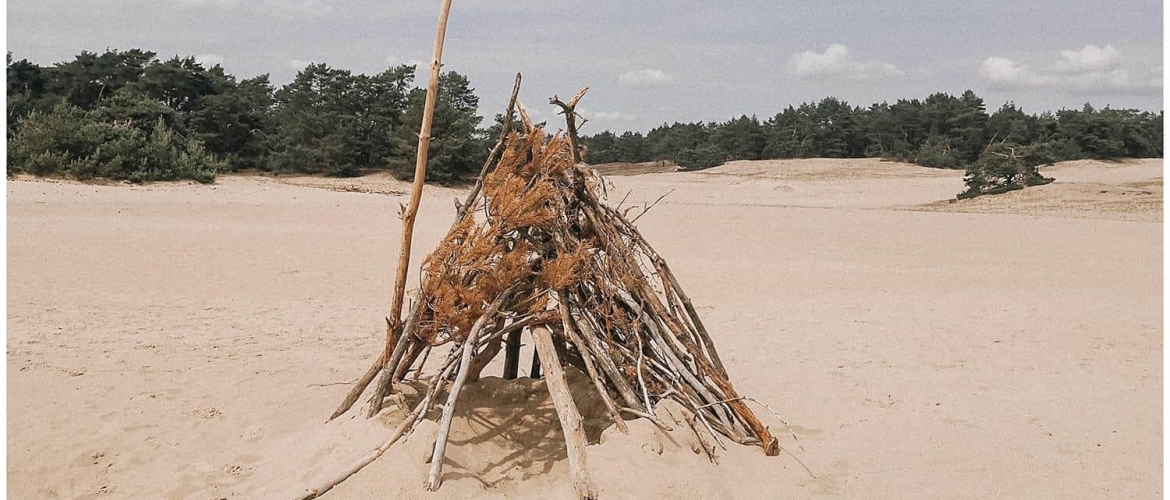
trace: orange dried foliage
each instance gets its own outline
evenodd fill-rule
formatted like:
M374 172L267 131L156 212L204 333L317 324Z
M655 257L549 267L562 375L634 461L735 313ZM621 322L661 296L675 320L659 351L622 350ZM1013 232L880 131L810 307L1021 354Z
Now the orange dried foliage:
M548 249L536 248L528 237L541 241L535 234L549 235L557 232L567 222L564 218L565 204L559 181L564 181L566 172L573 164L567 139L557 135L545 143L543 133L536 128L523 138L513 133L495 169L485 176L482 201L470 210L424 262L422 296L427 302L419 322L418 336L432 345L455 341L462 341L487 304L509 289L528 279L531 283L515 301L524 304L526 313L542 312L549 306L548 291L568 286L581 279L581 265L590 255L585 245L565 255L546 258ZM475 220L478 209L486 209L486 220ZM538 276L533 269L542 269Z

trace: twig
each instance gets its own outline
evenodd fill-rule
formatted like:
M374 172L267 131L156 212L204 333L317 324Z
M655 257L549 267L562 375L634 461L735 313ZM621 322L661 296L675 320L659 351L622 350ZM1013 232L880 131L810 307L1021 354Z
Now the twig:
M616 206L615 210L620 210L621 207L629 196L632 194L632 190L628 190L627 192L619 202Z
M707 404L695 409L701 409L707 407L728 403L734 401L747 401L755 403L763 407L773 414L783 425L797 444L801 452L805 451L798 437L790 426L774 409L762 402L754 398L745 396L740 396L736 397L714 403Z
M340 385L349 385L354 383L358 380L356 378L355 380L346 382L319 383L308 384L307 387L322 387Z
M673 431L673 428L654 415L649 413L626 407L621 407L620 410L635 416L647 419L667 432Z
M671 190L661 196L648 206L645 207L642 212L637 215L634 219L630 220L630 224L636 222L640 217L646 213L652 208L660 201L668 195L674 192L675 189L671 189Z

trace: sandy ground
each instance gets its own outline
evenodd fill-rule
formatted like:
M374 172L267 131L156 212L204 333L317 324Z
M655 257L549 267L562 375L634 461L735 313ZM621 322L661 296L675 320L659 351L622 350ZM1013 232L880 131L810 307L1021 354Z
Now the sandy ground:
M946 201L962 189L961 173L869 160L801 160L777 162L739 162L698 173L666 173L613 177L608 194L634 214L667 193L637 224L672 265L704 317L738 389L776 409L800 439L795 443L774 415L760 411L795 456L765 457L756 449L729 444L716 465L692 452L684 435L666 436L644 421L632 421L628 436L589 418L589 463L603 498L1161 498L1162 492L1162 161L1075 162L1048 168L1056 183L1015 193L954 203ZM349 416L323 423L381 346L400 228L395 217L405 186L383 177L347 181L226 177L214 185L99 186L26 180L8 181L8 487L11 498L289 498L310 482L330 474L383 441L400 414L389 410L373 421ZM539 381L506 382L490 377L468 388L457 416L441 491L423 492L432 423L324 498L569 498L572 493L555 415ZM458 190L436 189L426 196L416 237L416 264L447 230ZM582 398L583 412L595 415L596 404Z

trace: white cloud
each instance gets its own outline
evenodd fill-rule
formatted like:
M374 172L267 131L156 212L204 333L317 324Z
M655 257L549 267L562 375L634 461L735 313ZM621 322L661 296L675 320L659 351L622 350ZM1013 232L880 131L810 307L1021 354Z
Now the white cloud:
M332 7L327 3L317 0L268 0L245 2L238 0L170 0L174 3L184 6L198 8L215 8L223 10L245 10L279 16L293 15L298 16L314 16L327 14L332 11Z
M1113 67L1121 60L1121 55L1111 44L1107 44L1103 47L1089 44L1080 50L1067 50L1061 51L1061 58L1052 65L1053 71L1063 73L1080 73L1088 71L1105 70Z
M984 60L980 68L979 73L983 78L991 82L1000 83L1019 82L1028 74L1028 68L1024 65L1012 61L1006 58L993 56Z
M988 57L982 62L978 72L980 76L995 88L1005 89L1010 88L1031 87L1088 92L1148 93L1160 90L1163 84L1161 72L1147 71L1144 77L1138 69L1131 67L1122 67L1123 59L1121 53L1110 44L1104 46L1086 45L1083 49L1062 51L1059 58L1047 66L1050 71L1035 71L1025 64L1000 56Z
M648 69L634 70L628 71L618 76L619 83L627 87L636 88L655 87L669 84L673 81L673 77L660 70L647 68Z
M1078 90L1091 91L1113 91L1131 93L1140 93L1161 90L1163 83L1161 76L1139 77L1133 70L1122 68L1100 71L1091 71L1073 75L1065 79L1067 84Z
M301 71L310 64L312 64L312 61L296 59L289 60L288 66L292 69L297 71Z
M224 61L223 56L218 54L198 54L194 56L196 61L206 68L210 68L217 65L222 65Z
M389 66L404 65L411 65L416 66L416 70L421 70L425 71L429 67L430 63L419 59L402 59L395 55L388 55L385 59L385 64Z
M577 112L586 118L591 121L606 122L625 122L637 120L637 115L627 113L620 111L594 111L583 107L577 109Z
M905 71L893 64L876 59L861 61L853 58L847 46L840 44L832 44L823 52L808 51L792 54L789 63L789 67L798 77L841 76L857 80L866 80L889 77L897 77L904 76Z

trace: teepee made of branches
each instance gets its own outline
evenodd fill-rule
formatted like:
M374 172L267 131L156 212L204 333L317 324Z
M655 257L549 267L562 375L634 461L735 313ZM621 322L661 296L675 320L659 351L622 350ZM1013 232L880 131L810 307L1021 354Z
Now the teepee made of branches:
M367 457L370 461L411 430L438 402L439 395L446 389L427 489L438 489L451 421L460 395L493 359L504 354L504 378L516 377L522 334L527 333L535 344L534 375L542 371L564 432L574 484L580 498L597 498L587 472L583 423L563 373L570 366L588 375L616 427L625 431L624 417L645 418L667 428L654 409L660 401L674 400L689 411L690 425L709 455L721 436L740 444L761 446L767 455L779 454L778 442L737 393L701 319L669 266L621 211L605 202L603 179L586 164L575 161L576 146L570 136L557 134L550 137L519 108L522 128L502 136L447 235L423 263L419 291L399 332L392 321L386 349L334 414L334 418L348 411L376 377L366 415L375 415L408 374L424 383L423 396L384 445ZM584 90L563 107L569 117Z

